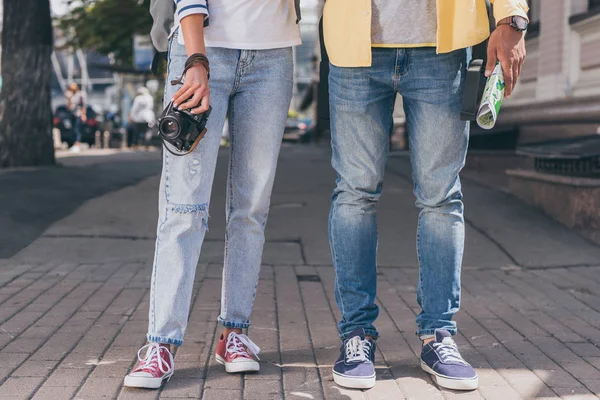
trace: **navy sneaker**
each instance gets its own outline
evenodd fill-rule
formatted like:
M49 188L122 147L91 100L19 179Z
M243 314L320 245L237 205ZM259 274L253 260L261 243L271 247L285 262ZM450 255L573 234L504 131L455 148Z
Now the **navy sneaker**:
M428 343L422 347L421 360L421 366L424 371L434 376L434 378L439 386L450 389L459 390L473 390L477 388L478 384L478 376L472 366L463 359L459 352L456 343L453 341L451 333L444 329L439 329L435 331L435 340Z
M376 345L372 340L366 339L364 329L356 328L342 344L341 353L333 368L333 376L335 383L343 387L357 389L367 389L371 388L375 385L376 377L374 365L374 361Z

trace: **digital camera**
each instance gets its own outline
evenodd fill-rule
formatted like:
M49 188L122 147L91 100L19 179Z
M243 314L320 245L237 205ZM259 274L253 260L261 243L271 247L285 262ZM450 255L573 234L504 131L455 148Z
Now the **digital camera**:
M207 111L201 114L193 114L186 110L181 110L174 107L171 101L161 114L157 121L158 132L164 140L175 148L176 152L184 155L194 150L206 132L206 124L212 109L210 105Z

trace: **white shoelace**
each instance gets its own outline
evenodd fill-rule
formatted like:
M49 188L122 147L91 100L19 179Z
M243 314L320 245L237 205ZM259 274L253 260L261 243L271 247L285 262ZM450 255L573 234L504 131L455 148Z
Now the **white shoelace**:
M168 374L172 372L173 358L171 352L166 349L169 356L169 362L163 359L160 351L160 347L161 347L159 343L149 343L138 350L137 356L141 366L144 368L149 368L153 369L158 367L160 371L164 374ZM142 359L141 355L144 350L147 350L145 355ZM152 359L156 356L156 362Z
M355 336L350 339L346 342L346 362L370 362L370 355L371 347L370 343L366 340L361 340L359 336Z
M254 343L249 339L247 335L243 334L238 334L232 331L228 336L226 346L226 351L231 354L235 354L243 356L249 356L247 349L249 349L256 358L259 359L258 355L261 349Z
M445 337L441 342L437 342L433 343L433 346L437 351L441 358L442 362L454 362L458 363L462 365L468 365L461 356L459 352L456 344L451 337Z

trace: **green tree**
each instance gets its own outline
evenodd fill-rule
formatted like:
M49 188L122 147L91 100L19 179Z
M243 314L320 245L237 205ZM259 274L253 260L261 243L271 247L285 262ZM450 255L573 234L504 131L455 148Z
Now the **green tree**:
M0 168L51 164L55 162L52 138L52 118L50 88L52 73L51 61L52 43L52 29L49 0L3 0L4 9L2 39L2 86L0 94Z
M133 34L149 34L152 24L152 19L149 12L150 0L84 0L75 2L71 1L72 5L68 14L58 20L58 26L67 37L67 45L76 48L92 49L102 54L114 54L115 60L121 64L131 65L133 58Z

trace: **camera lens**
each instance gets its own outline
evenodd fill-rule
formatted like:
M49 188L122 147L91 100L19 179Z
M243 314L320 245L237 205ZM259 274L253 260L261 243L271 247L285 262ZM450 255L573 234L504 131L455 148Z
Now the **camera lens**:
M161 122L159 127L160 133L164 136L168 138L175 138L179 135L181 130L179 122L174 118L166 117Z

